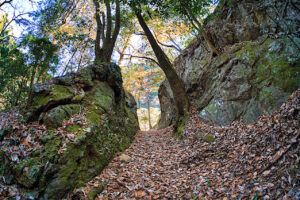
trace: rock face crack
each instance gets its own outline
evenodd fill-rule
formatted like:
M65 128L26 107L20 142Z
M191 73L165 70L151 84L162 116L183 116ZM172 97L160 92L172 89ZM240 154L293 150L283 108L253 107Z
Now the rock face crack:
M65 99L58 101L50 101L48 104L41 107L36 110L32 111L32 114L29 116L27 121L30 122L38 120L41 113L45 113L59 106L67 105L72 103L72 98L68 98L70 99Z

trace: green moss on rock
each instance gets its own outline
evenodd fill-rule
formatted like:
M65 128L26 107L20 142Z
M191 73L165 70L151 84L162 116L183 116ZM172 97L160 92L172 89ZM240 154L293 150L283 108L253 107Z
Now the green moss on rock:
M40 175L41 175L42 169L43 168L39 165L35 165L33 166L25 167L22 172L23 173L16 176L17 178L18 183L22 185L27 188L30 188L34 186L34 184L36 184ZM26 172L24 169L26 169L27 168Z
M277 87L286 92L292 92L299 87L299 77L297 74L300 70L300 66L299 62L300 52L295 52L294 48L289 48L294 45L288 38L282 38L277 40L268 39L263 43L258 45L257 42L248 42L240 51L236 52L237 58L247 62L251 66L255 67L256 71L255 76L255 82L261 88L267 84L271 84Z
M46 113L42 116L40 121L42 121L47 127L54 128L60 127L62 124L63 120L69 119L72 116L79 113L82 109L82 106L77 104L67 104L69 105L64 105L56 107L51 110L47 113Z
M44 146L43 150L43 154L41 160L42 163L45 164L48 162L55 163L57 163L59 156L58 157L58 152L61 146L62 142L62 138L59 136L54 136L54 134L51 134L46 141L46 143Z
M114 93L114 92L107 83L97 81L97 85L90 91L87 94L87 96L84 101L85 101L86 104L90 104L95 105L102 108L103 110L108 111L112 110L112 107L115 100Z
M194 99L194 104L200 112L199 117L204 121L212 125L228 125L236 120L242 120L247 123L251 123L255 121L258 116L271 113L283 103L290 95L294 91L300 87L300 79L299 75L300 67L300 51L296 48L294 43L286 37L275 39L267 39L261 38L255 41L250 41L241 43L234 46L231 50L224 52L213 59L211 65L198 75L202 78L201 82L195 82L202 86L205 82L205 92L200 96L190 97ZM292 38L295 42L300 44L300 38ZM191 76L189 80L195 78Z
M88 181L96 175L100 173L117 152L123 151L129 147L134 138L135 133L139 129L134 99L128 93L126 97L121 85L122 81L119 69L113 69L116 65L109 64L109 70L105 69L106 64L101 64L101 66L91 66L81 71L81 74L74 74L66 75L63 79L57 78L48 85L43 85L36 89L32 107L30 111L34 115L33 119L45 124L52 129L44 136L40 140L42 147L39 151L33 152L28 160L21 161L19 165L12 167L8 164L0 165L0 170L11 173L14 181L14 176L17 176L16 182L31 190L38 191L38 199L62 199L66 193L76 187L82 186ZM75 135L69 139L66 132L56 131L54 129L62 125L63 120L67 120L77 114L85 115L86 119L83 127L75 123L62 129ZM14 170L6 170L7 165Z
M60 126L64 120L68 118L68 116L65 110L61 107L57 107L53 109L43 117L43 123L48 127L56 128Z
M67 126L65 130L69 132L70 133L76 133L80 127L79 125L75 124L73 125Z
M54 85L48 90L50 91L46 91L43 93L34 97L33 100L32 109L38 109L48 104L52 101L57 101L55 102L62 101L67 99L71 99L74 95L72 88L66 86L60 85Z
M86 113L86 117L89 121L91 123L95 125L100 125L101 121L101 115L106 112L99 106L94 105L90 105L89 107L88 105L89 110L87 114Z
M177 121L175 127L176 127L175 130L174 134L176 134L173 136L180 138L182 138L182 133L184 130L186 124L189 118L189 114L186 108L185 110L185 114L183 118L182 119Z
M81 70L80 68L79 76L75 77L77 84L81 85L81 84L88 87L92 87L94 84L93 80L94 72L90 69L92 68L82 68Z
M84 96L85 98L85 93L83 90L81 93L77 95L72 98L72 102L81 102L79 101L83 100Z
M215 137L211 135L208 135L204 137L203 140L204 141L208 143L211 143L215 141Z
M99 186L99 187L92 188L94 189L87 195L88 199L89 200L94 200L98 194L102 192L104 189L104 187L103 186Z

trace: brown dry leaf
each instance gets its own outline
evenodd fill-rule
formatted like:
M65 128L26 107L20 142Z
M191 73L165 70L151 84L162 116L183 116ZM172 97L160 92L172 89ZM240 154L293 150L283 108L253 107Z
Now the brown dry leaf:
M28 147L32 147L31 146L27 140L25 138L22 142L23 145Z
M212 168L216 168L216 164L214 163L212 164L211 165Z
M140 198L144 197L146 194L144 191L140 190L138 191L137 192L136 196Z
M64 151L63 147L62 147L58 150L58 154L60 154Z
M75 138L75 134L67 134L67 137L71 139Z
M120 160L124 162L129 162L131 159L131 157L125 154L123 154L120 156Z
M98 196L94 199L97 200L107 200L107 198L100 196Z

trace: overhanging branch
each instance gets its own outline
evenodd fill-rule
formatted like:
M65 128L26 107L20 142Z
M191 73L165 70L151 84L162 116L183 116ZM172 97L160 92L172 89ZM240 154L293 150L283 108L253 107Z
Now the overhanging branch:
M5 0L4 2L0 3L0 7L4 6L3 5L12 3L13 0Z
M172 48L178 51L179 53L181 50L182 49L178 49L175 45L170 44L166 44L158 40L157 35L154 33L156 41L161 45L168 48Z
M129 56L131 60L131 58L136 58L145 59L149 60L153 62L159 66L158 60L157 62L155 59L154 59L150 57L144 56L139 56L128 54L124 54L124 56Z

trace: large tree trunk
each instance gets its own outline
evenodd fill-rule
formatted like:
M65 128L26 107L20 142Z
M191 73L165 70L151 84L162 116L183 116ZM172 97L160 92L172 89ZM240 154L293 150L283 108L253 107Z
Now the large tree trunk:
M24 77L19 85L19 89L18 93L14 106L18 106L19 101L21 97L22 91L23 93L23 88L25 84L25 80L26 81Z
M218 55L219 53L217 49L215 47L215 45L214 45L205 31L206 30L203 30L199 33L201 33L205 40L211 51L212 56Z
M98 62L110 62L112 57L113 51L117 38L119 34L121 25L120 24L120 4L119 0L116 0L116 7L115 26L112 34L113 19L112 21L112 19L110 2L105 2L107 16L106 20L107 22L105 25L105 20L104 13L100 11L100 6L99 1L95 0L93 0L95 7L95 16L97 24L97 27L95 43L95 61ZM102 48L101 46L101 38L103 41ZM104 22L101 22L101 13L102 15L102 21ZM103 30L106 28L106 31Z
M167 56L158 44L149 28L143 18L141 14L142 13L136 12L136 15L140 24L143 29L154 52L158 60L159 65L160 67L164 72L172 90L174 98L177 116L177 122L175 125L175 132L180 132L182 131L176 129L178 129L180 125L181 126L184 119L187 114L189 107L189 101L186 94L183 81L182 80L177 74L170 61Z
M99 60L100 50L101 50L100 46L102 34L104 29L104 25L101 21L100 8L99 2L97 0L93 0L95 7L95 17L97 25L96 35L95 44L95 60Z
M31 107L32 101L33 89L34 81L36 74L37 67L36 64L35 64L32 69L30 82L30 86L28 98L27 102L26 109L29 109L30 105Z

